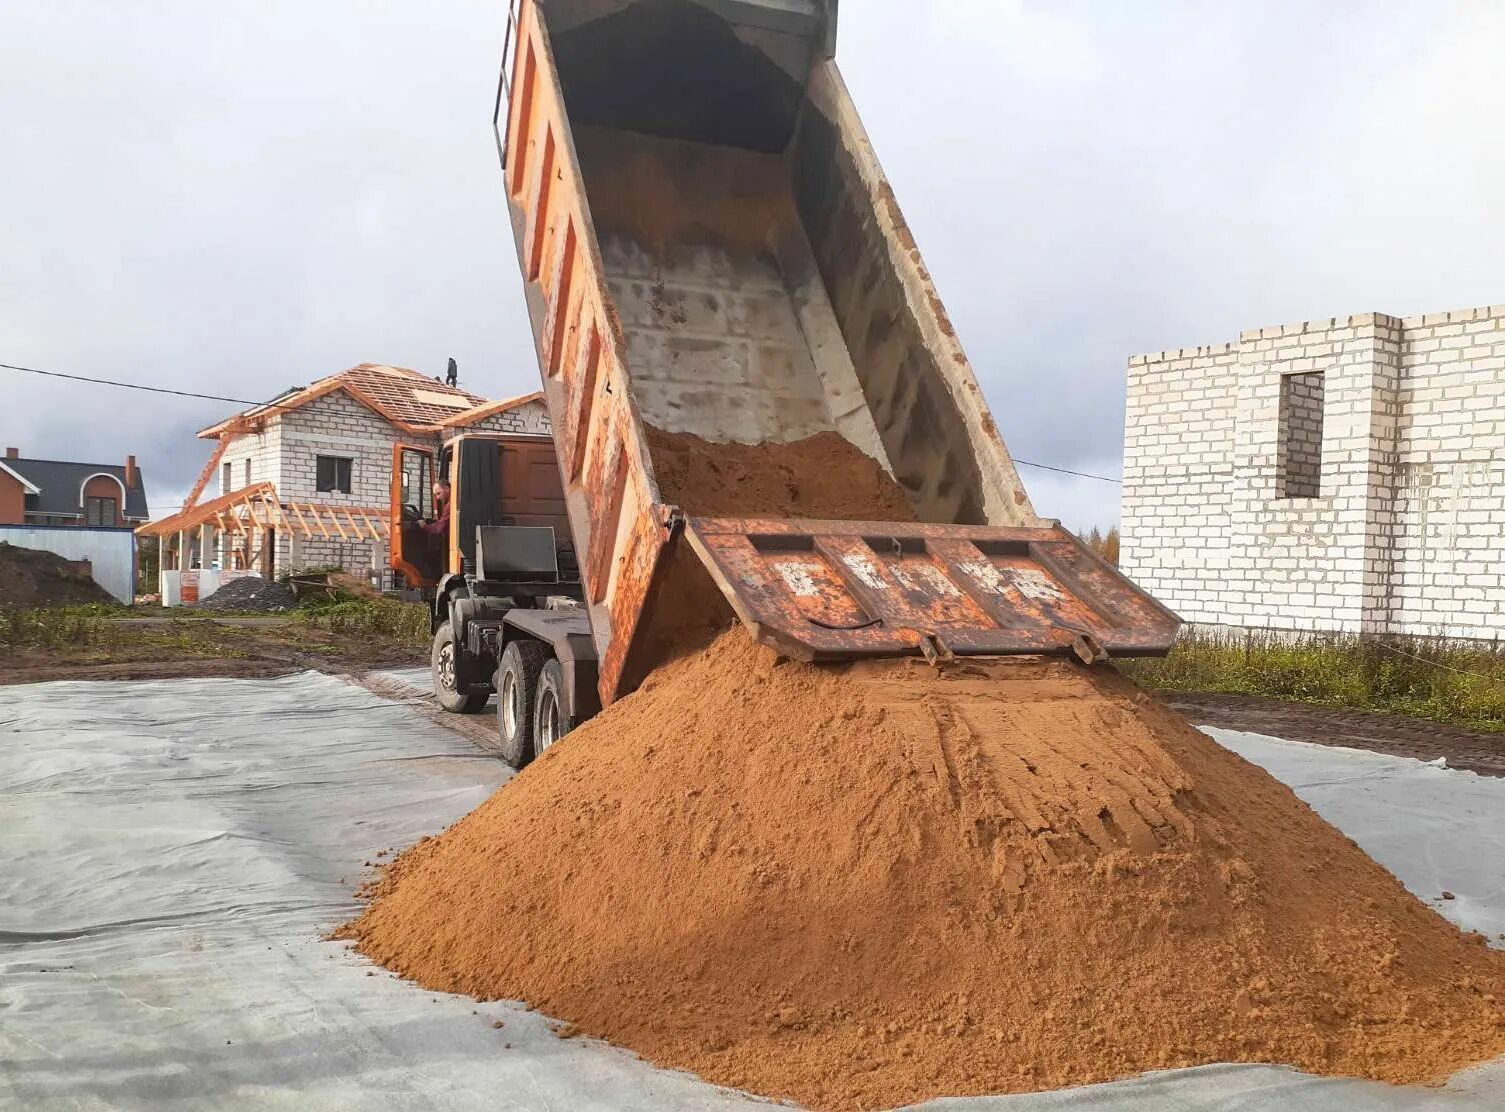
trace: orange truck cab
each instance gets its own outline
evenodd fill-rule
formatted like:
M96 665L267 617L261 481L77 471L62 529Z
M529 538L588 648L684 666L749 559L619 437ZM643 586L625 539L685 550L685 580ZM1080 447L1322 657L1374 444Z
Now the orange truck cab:
M433 683L436 697L446 711L478 714L496 692L502 756L518 768L599 708L595 651L586 612L580 608L580 577L568 523L554 443L549 437L469 434L453 437L439 450L400 444L394 447L391 487L392 566L409 590L431 605Z

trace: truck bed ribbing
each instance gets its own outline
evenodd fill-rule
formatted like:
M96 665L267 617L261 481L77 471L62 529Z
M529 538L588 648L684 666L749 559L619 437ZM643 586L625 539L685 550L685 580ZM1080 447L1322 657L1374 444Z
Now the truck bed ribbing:
M1164 652L1174 636L1176 620L1111 570L1087 560L1065 532L1035 514L832 59L835 5L675 0L605 6L577 0L523 0L518 7L504 146L506 187L601 667L602 703L618 698L650 667L646 636L657 599L691 590L682 579L710 573L733 608L765 639L816 658L895 652L986 653L1043 651ZM834 431L880 463L902 486L922 526L899 530L890 522L856 537L822 523L800 522L801 541L779 521L688 522L696 559L669 561L687 521L660 496L646 427L717 442L780 443ZM936 526L966 526L965 537L933 533Z

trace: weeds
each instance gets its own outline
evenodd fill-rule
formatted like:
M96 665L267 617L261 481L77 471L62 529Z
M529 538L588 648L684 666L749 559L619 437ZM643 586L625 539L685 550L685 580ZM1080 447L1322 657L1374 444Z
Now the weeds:
M314 629L325 629L332 633L347 636L378 637L416 646L427 646L431 637L428 610L425 606L388 599L348 600L310 605L297 612L297 619Z
M108 647L116 643L118 626L103 617L77 611L88 611L88 607L49 609L17 609L0 611L0 646L55 649Z
M175 621L165 627L124 624L112 618L131 613L124 608L92 605L84 606L25 609L0 609L0 648L41 651L72 659L145 659L157 656L191 656L242 657L246 654L233 645L222 644L202 623Z
M1162 660L1122 661L1120 668L1147 687L1171 691L1240 694L1400 714L1483 731L1505 732L1505 646L1434 638L1380 639L1333 635L1295 635L1263 631L1189 629L1185 631L1170 655Z

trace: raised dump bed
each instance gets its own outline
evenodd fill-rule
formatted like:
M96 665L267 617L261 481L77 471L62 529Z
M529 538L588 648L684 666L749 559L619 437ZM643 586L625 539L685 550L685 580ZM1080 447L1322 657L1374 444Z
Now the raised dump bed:
M505 181L601 666L603 704L629 691L654 663L687 611L719 600L704 588L707 570L729 606L764 639L807 659L894 653L1166 652L1177 621L1057 526L1036 516L833 61L836 3L816 0L524 0L514 5L503 142ZM706 518L663 497L656 469L668 442L767 446L771 466L785 447L832 434L894 479L911 513L880 522L788 521L794 511Z

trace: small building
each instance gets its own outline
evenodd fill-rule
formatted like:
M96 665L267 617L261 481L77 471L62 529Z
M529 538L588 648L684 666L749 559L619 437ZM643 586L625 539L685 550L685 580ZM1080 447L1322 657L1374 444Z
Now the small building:
M1505 305L1400 318L1373 313L1245 331L1236 342L1135 356L1129 362L1122 520L1122 567L1134 580L1190 622L1282 630L1496 639L1505 628Z
M123 465L23 458L19 449L10 446L0 462L0 543L53 553L65 559L87 563L96 582L117 599L127 604L134 602L137 564L135 529L149 518L145 485L134 456L127 456Z
M226 579L253 573L268 577L315 567L338 567L355 574L386 570L390 559L390 497L394 448L398 444L437 449L444 440L463 431L510 433L548 438L552 431L541 393L494 402L408 369L366 363L247 410L198 433L216 444L181 512L145 526L140 532L163 539L163 598L166 605L208 596Z

